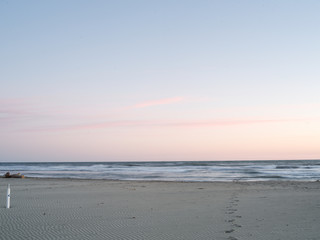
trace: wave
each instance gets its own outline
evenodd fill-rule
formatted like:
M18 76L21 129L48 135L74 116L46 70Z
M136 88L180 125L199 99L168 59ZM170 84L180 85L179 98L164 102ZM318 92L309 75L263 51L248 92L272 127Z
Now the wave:
M126 180L153 180L176 181L232 181L236 180L245 181L264 181L277 179L314 181L320 179L320 160L301 160L297 161L212 161L206 162L195 161L189 162L185 161L171 162L65 162L9 163L0 162L0 175L8 171L13 172L20 172L28 177L78 178L89 179L103 179Z

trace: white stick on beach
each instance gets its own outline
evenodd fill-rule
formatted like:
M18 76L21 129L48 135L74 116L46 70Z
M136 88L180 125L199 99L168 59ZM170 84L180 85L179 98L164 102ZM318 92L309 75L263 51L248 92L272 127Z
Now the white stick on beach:
M11 193L10 188L10 184L8 184L7 193L7 201L6 208L10 208L10 191Z

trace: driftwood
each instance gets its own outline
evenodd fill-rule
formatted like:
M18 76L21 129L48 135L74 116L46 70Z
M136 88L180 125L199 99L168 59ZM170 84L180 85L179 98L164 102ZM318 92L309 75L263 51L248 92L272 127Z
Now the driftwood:
M7 178L24 178L24 175L19 174L21 173L14 174L10 174L10 172L8 172L4 174L4 177Z

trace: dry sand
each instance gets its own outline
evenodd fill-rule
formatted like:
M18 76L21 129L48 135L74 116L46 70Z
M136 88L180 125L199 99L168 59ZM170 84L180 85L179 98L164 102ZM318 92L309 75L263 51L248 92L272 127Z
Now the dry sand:
M278 182L234 183L192 183L170 182L142 182L120 181L52 179L1 179L0 181L0 239L78 239L147 239L170 239L193 240L197 239L224 240L276 240L280 239L301 240L320 240L320 182ZM11 186L11 209L5 209L6 188L9 182Z

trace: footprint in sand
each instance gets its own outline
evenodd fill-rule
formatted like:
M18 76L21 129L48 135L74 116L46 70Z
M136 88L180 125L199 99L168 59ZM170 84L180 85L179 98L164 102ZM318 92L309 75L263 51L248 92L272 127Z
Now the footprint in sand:
M234 212L238 210L233 208L231 209L227 209L230 211L234 211Z
M239 239L231 236L229 236L228 239L231 240L237 240Z
M234 194L231 198L229 204L226 208L227 211L224 213L229 214L233 214L239 210L237 208L239 200L237 196L237 195ZM236 219L231 219L224 221L231 224L230 225L231 229L230 230L226 230L225 233L228 234L232 233L236 230L233 228L238 228L243 227L240 225L235 223L236 221ZM228 240L237 240L239 239L231 236L230 237L229 235ZM241 218L241 216L239 214L238 216L234 216L237 218Z
M232 219L225 221L231 223L235 221L235 219Z
M233 224L232 226L234 227L241 228L242 226L238 224Z
M228 211L224 213L228 214L233 214L235 212L233 211Z

